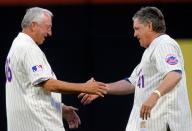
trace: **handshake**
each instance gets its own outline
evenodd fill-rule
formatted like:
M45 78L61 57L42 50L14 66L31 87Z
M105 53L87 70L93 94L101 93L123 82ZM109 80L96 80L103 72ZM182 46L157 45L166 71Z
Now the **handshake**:
M94 94L99 96L104 97L105 94L107 94L107 92L109 89L108 85L104 83L100 82L94 80L94 78L92 78L86 82L83 87L84 87L82 92L85 93L90 94Z
M107 84L100 82L95 81L94 78L92 78L85 83L86 84L85 88L86 87L84 91L83 92L85 93L80 93L78 96L79 99L81 99L81 103L85 105L88 104L89 104L94 100L100 96L100 97L104 97L104 94L105 96L108 92L109 88Z

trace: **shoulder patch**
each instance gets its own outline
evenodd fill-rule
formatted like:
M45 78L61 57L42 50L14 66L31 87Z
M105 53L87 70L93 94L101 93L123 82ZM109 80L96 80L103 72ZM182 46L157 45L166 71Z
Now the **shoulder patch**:
M174 54L169 54L167 55L165 60L167 61L165 62L171 65L176 65L178 63L178 59L176 55Z

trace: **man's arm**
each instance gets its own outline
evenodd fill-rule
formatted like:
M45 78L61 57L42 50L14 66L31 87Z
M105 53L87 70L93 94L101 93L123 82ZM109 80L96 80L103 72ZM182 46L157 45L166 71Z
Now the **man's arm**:
M182 76L181 72L176 71L172 71L168 73L162 81L157 89L153 92L152 93L149 97L142 105L140 112L140 116L142 119L146 119L151 116L150 115L152 109L156 104L159 98L164 95L168 93L174 88L175 88L178 83L182 77Z
M109 88L110 89L106 92L109 94L114 95L127 95L133 93L134 93L135 89L135 88L129 81L124 79L125 80L122 80L108 84Z
M39 85L41 86L46 90L52 92L69 93L82 93L80 92L94 94L98 95L102 97L107 93L108 87L107 88L106 84L99 82L91 81L93 82L79 83L74 83L66 82L58 80L53 79L49 79L49 80L43 82Z
M173 71L169 72L163 80L163 81L157 89L160 93L162 97L164 95L173 89L181 79L182 77L182 72L180 71L181 72L177 71Z
M108 84L109 90L108 88L107 94L116 95L127 95L133 93L135 91L135 87L127 80L123 79L125 80L122 80ZM85 105L90 104L91 102L99 97L98 95L94 95L82 93L77 97L80 99L81 99L81 103Z

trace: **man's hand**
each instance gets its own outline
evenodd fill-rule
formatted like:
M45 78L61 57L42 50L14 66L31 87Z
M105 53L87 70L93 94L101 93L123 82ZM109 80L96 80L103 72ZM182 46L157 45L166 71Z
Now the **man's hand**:
M62 105L64 106L62 108L63 112L63 116L64 118L68 123L70 129L73 128L78 128L78 127L81 123L81 121L79 117L75 111L79 110L78 109L71 106Z
M81 103L84 105L90 104L91 102L99 97L99 95L88 94L84 93L80 93L78 96L79 99L81 99Z
M106 95L108 90L109 90L109 86L108 88L107 84L100 82L95 81L92 77L91 79L86 82L85 85L85 89L84 93L92 94L97 95L103 97L104 97L105 93Z
M146 120L150 117L152 108L155 106L159 98L159 96L157 94L153 93L149 96L149 97L142 105L140 112L140 116L143 120L147 119Z

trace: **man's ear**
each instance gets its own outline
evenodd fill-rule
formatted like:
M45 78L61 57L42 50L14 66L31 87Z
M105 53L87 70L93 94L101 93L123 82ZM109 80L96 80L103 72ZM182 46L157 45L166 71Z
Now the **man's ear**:
M148 24L147 25L150 30L153 31L153 29L152 22L150 21L146 23Z
M32 22L31 25L31 30L34 31L37 27L37 23L36 22Z

